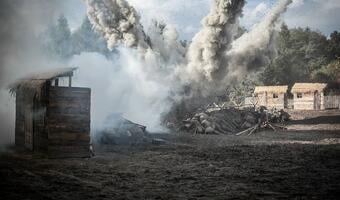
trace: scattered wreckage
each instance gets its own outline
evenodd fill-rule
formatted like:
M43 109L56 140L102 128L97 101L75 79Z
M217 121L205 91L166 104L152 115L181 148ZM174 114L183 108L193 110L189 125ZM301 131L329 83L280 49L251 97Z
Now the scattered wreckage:
M250 135L259 130L263 128L270 128L274 130L280 129L284 129L284 127L276 124L282 122L289 120L289 114L282 110L271 109L271 110L264 107L258 108L247 108L241 109L231 108L227 108L211 110L207 110L203 112L199 112L193 115L193 117L187 119L180 125L180 129L195 134L212 134L223 135L221 134L230 135L241 135L246 134Z
M171 129L188 132L195 134L235 135L250 135L264 128L269 128L274 130L281 129L286 129L278 124L289 120L290 117L288 113L283 110L271 109L267 109L266 107L252 108L232 108L208 109L195 113L193 116L185 120L183 120L181 124L172 124ZM145 143L158 144L162 144L166 142L162 139L152 138L148 133L145 126L135 123L124 118L119 114L112 114L105 122L105 127L97 135L97 141L101 144L107 145L124 144L141 144Z
M154 138L148 133L146 129L148 127L133 122L124 118L121 114L115 113L109 116L105 121L103 129L96 134L96 139L99 144L108 145L123 145L127 144L132 145L145 144L147 143L155 145L161 145L166 143L166 141L162 139L158 138Z
M108 117L107 118L104 123L104 128L96 134L97 136L96 140L101 144L122 144L141 143L146 142L148 139L146 130L146 126L141 125L133 122L124 118L121 114L113 113L115 114L112 114Z

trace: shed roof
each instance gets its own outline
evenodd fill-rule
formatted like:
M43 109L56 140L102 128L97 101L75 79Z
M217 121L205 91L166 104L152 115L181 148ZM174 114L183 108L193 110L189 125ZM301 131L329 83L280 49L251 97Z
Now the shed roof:
M287 85L282 85L284 86L259 86L255 87L255 89L254 93L268 92L277 93L287 93L288 87Z
M10 93L14 94L19 90L23 90L31 93L35 93L39 92L41 88L46 81L56 79L54 78L62 77L71 76L73 75L73 71L74 71L78 68L74 68L68 67L70 68L58 68L42 72L43 73L32 74L28 76L22 78L18 80L9 86Z
M325 83L295 83L293 87L292 88L292 93L299 92L306 92L323 91L327 86L327 84Z

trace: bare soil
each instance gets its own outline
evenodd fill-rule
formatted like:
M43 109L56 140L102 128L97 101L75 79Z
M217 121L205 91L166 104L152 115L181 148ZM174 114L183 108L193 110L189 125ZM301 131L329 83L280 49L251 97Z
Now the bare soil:
M338 131L340 134L340 112L339 110L335 110L313 111L301 111L291 110L287 112L291 115L292 120L286 124L288 129L291 130L329 130Z
M248 136L211 136L207 135L195 136L181 133L152 135L156 137L165 139L168 143L161 145L148 144L136 146L108 146L96 147L96 156L88 159L48 159L41 155L33 155L26 153L7 152L0 155L0 199L53 199L57 200L70 199L194 199L338 199L340 195L340 131L309 130L307 131L281 131L277 132L267 131ZM312 124L317 125L318 120Z

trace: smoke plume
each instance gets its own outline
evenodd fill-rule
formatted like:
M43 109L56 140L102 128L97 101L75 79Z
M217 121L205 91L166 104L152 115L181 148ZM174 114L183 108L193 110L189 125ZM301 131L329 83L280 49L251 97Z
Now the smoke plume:
M88 15L95 29L105 37L108 43L109 49L121 44L138 50L139 58L129 58L134 59L140 63L145 79L156 83L162 86L167 86L167 91L171 92L182 91L181 88L188 86L195 91L206 96L223 91L227 86L240 78L248 71L257 69L265 64L273 53L272 49L274 30L279 18L285 11L292 0L280 0L278 3L266 17L249 32L236 39L240 25L239 22L245 2L244 0L215 0L210 12L202 21L202 25L201 29L194 37L187 50L179 41L177 31L172 27L159 22L155 21L153 26L146 32L140 22L140 17L132 6L125 0L86 0L88 8ZM166 96L157 95L161 99L166 99Z
M148 31L151 43L153 47L153 51L155 52L162 57L163 63L166 63L166 65L177 65L184 62L185 60L186 51L187 49L180 42L178 33L175 27L171 25L166 25L165 23L156 21L154 19L153 24L154 25L150 27Z
M108 47L109 49L113 49L121 44L126 47L136 49L138 54L136 58L131 58L140 62L144 72L149 80L158 82L162 85L170 85L174 78L174 69L178 64L183 62L186 51L185 47L179 42L179 37L177 31L173 26L167 25L157 22L155 22L153 26L149 28L149 33L146 33L140 21L140 17L134 8L125 0L85 0L88 8L88 16L95 30L102 34L107 41Z
M242 14L243 1L236 1L216 0L214 5L209 14L203 21L203 25L201 31L195 36L191 45L188 51L188 64L186 67L187 72L186 74L191 80L191 84L194 83L194 87L198 87L202 94L208 96L215 92L223 91L227 86L236 82L246 75L247 72L254 71L264 66L269 62L270 58L275 53L274 42L275 28L280 17L286 10L288 6L293 0L280 0L276 6L269 12L262 22L256 25L248 32L244 34L239 38L235 39L239 25L238 18Z
M224 53L228 48L232 41L236 33L239 26L238 19L242 12L245 1L243 0L216 0L208 15L202 21L202 29L195 35L189 48L187 56L188 59L187 72L194 81L214 81L214 72L225 65L225 57Z
M129 3L124 0L86 0L88 8L88 16L94 27L97 31L101 33L107 41L109 50L116 47L120 44L124 44L128 47L132 47L137 48L141 51L145 51L151 47L146 36L142 26L140 22L140 17L134 8L129 5Z
M263 66L269 61L270 51L272 48L275 26L281 14L285 12L290 4L294 1L291 0L280 0L278 3L264 19L264 20L254 26L250 32L244 34L239 38L232 43L232 49L226 53L229 61L229 74L228 78L233 79L241 77L249 71L258 69L259 66Z
M133 47L141 51L146 61L145 65L154 66L153 70L158 70L158 68L177 69L177 75L184 83L207 85L211 84L215 85L217 81L232 77L243 71L262 64L266 60L261 54L267 51L272 39L275 25L281 14L285 11L292 0L280 0L278 4L266 17L262 22L257 25L249 32L245 34L235 41L235 36L239 27L239 21L245 1L243 0L215 0L209 14L202 21L202 28L195 36L187 51L178 41L178 36L177 32L174 28L155 22L155 26L149 30L149 35L146 34L143 27L140 22L140 17L132 6L125 0L87 0L88 10L88 15L96 30L103 34L107 40L109 48L113 48L121 43L128 47ZM183 58L185 54L187 59Z

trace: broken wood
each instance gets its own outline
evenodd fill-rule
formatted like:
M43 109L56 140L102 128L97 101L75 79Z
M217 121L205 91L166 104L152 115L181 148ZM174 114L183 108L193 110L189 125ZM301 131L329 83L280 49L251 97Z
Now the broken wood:
M195 113L192 118L184 120L180 130L185 130L191 132L195 134L226 134L245 135L243 134L251 135L263 128L269 128L275 131L278 129L284 129L284 127L273 124L276 123L288 118L286 118L287 114L283 111L274 110L269 110L263 107L259 108L261 109L256 110L255 108L239 109L231 108L227 109L223 109L205 112Z

